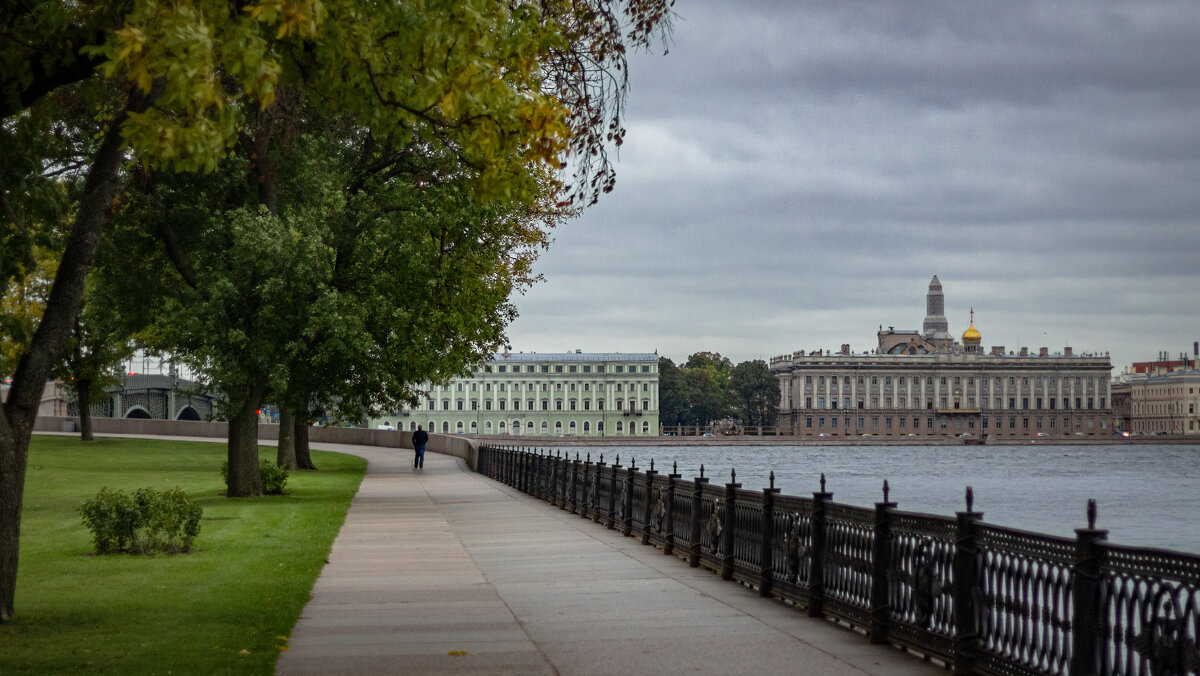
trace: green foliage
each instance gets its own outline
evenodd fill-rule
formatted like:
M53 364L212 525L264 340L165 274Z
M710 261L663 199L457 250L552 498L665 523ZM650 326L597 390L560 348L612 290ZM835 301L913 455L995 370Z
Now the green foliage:
M726 358L717 353L699 352L692 355L683 366L677 366L668 358L660 357L659 371L660 419L664 425L706 425L725 418L732 418L751 425L773 425L779 394L777 382L764 361L758 360L743 362L735 366Z
M124 552L143 554L154 552L174 553L189 551L194 539L199 533L202 510L198 505L193 504L179 488L157 491L147 488L137 488L132 497L122 491L112 491L105 487L94 498L83 503L79 508L85 526L91 531L96 554L106 554Z
M274 463L265 459L260 459L260 478L262 483L264 495L282 495L288 479L289 472L286 468L278 466Z
M289 471L262 457L259 462L259 473L264 495L283 495L289 475ZM223 483L228 483L228 472L229 468L228 459L222 463L220 470Z

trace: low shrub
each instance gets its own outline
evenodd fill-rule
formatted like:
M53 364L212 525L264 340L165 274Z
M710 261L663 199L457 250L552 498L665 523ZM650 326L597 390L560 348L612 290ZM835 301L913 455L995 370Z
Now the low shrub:
M265 495L283 495L289 474L288 470L266 459L260 459L259 469L260 481ZM221 464L221 476L224 483L228 484L228 460Z
M175 553L190 551L193 540L199 533L202 509L190 501L179 487L162 491L141 487L130 496L121 491L111 491L104 487L96 497L83 503L79 508L84 524L92 533L97 554L127 552L143 554L153 552Z

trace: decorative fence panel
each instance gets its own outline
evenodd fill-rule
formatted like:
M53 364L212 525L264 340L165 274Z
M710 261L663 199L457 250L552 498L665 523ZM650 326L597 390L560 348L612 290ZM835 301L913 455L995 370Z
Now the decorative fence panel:
M1075 540L984 524L967 489L966 510L950 517L900 511L885 497L874 509L834 503L824 484L811 498L780 495L773 485L761 491L743 490L733 474L729 483L716 485L702 475L692 479L631 466L546 452L484 446L478 450L479 472L698 565L806 609L809 615L832 619L863 630L872 642L896 644L942 662L959 673L1046 676L1200 676L1200 556L1108 544L1106 531L1095 529L1095 506L1089 503L1087 528L1078 529Z

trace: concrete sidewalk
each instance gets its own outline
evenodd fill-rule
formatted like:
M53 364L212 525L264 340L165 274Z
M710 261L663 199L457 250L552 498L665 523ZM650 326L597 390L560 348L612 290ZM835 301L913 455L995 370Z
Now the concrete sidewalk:
M872 645L864 637L802 613L647 546L470 471L456 457L427 453L424 471L411 469L411 451L321 444L313 447L350 453L367 458L368 471L322 573L278 663L277 674L731 674L736 673L928 675L944 671L892 648Z

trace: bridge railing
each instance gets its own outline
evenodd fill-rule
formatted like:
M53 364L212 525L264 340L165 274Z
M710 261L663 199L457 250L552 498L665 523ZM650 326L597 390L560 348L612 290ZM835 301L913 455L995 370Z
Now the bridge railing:
M783 495L772 485L760 491L743 489L734 475L722 486L703 475L686 481L673 469L667 472L613 462L530 449L484 445L478 449L478 471L699 566L805 609L810 616L832 619L861 631L874 643L892 643L943 663L960 673L1054 676L1153 676L1200 674L1200 556L1156 549L1125 547L1106 542L1107 531L1095 529L1095 503L1089 503L1088 524L1072 540L984 523L967 488L966 510L951 517L902 511L886 497L872 508L836 503L824 485L810 497Z

